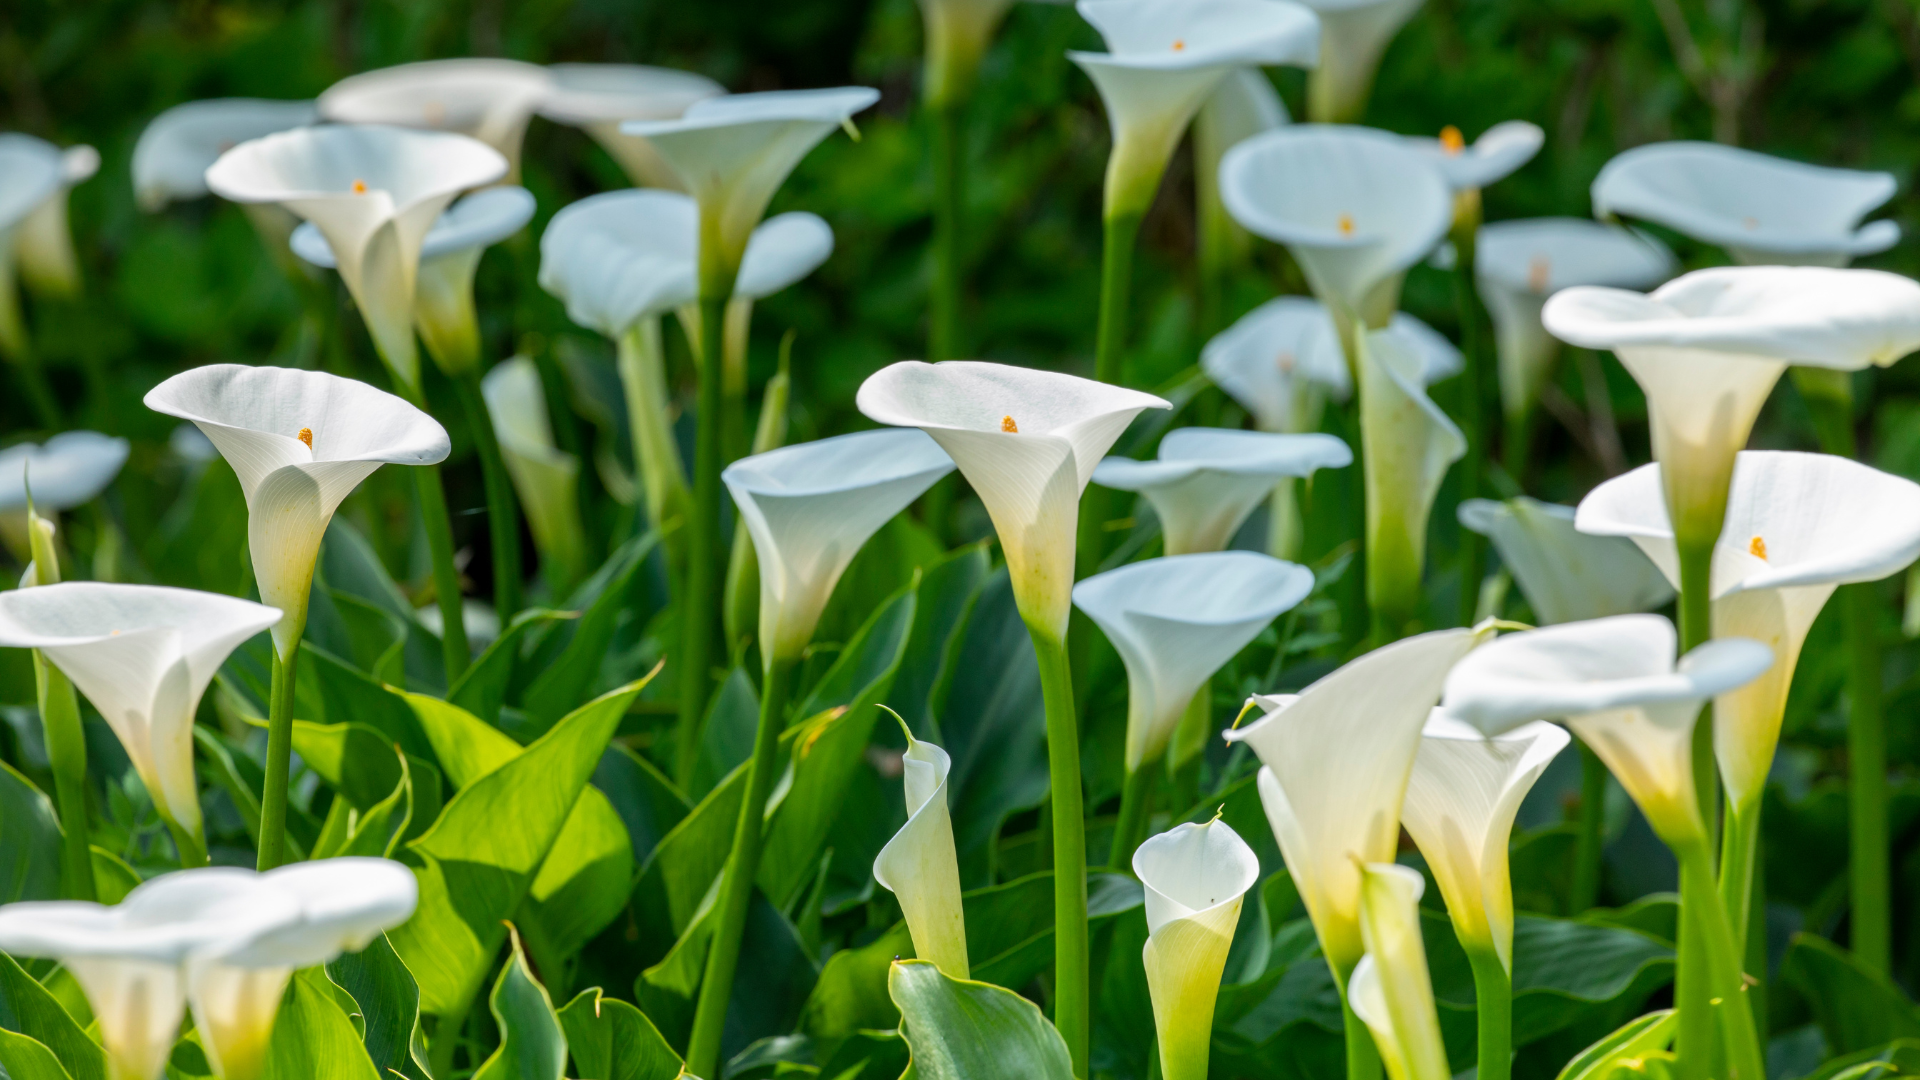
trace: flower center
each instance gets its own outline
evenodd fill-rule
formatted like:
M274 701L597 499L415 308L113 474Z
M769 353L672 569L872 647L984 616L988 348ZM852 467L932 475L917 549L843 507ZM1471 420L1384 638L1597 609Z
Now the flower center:
M1450 156L1458 155L1465 149L1465 142L1461 131L1455 125L1446 125L1440 133L1439 139L1443 152Z
M1177 52L1184 51L1185 47L1184 39L1176 39L1172 45L1172 51Z
M357 195L363 195L367 193L368 188L364 180L359 179L355 179L351 186L352 192Z
M1768 559L1768 549L1763 537L1755 534L1750 541L1749 550L1750 554L1764 561Z
M1546 293L1549 284L1551 272L1551 261L1549 257L1542 255L1535 255L1529 264L1528 281L1530 290L1536 293Z
M1001 424L1001 431L1005 433L1018 433L1018 428L1014 418L1009 415L1004 415Z
M313 448L313 438L311 428L303 427L298 433L297 438L311 451Z
M1276 358L1276 364L1280 372L1284 375L1291 375L1296 365L1296 357L1291 351L1281 351Z
M1351 237L1355 232L1355 222L1351 214L1343 213L1338 216L1338 229L1342 236Z

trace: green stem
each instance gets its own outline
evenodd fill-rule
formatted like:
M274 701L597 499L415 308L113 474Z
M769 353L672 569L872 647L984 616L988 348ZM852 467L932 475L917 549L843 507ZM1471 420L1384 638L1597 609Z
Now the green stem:
M1722 836L1722 852L1719 873L1719 894L1730 923L1737 947L1744 949L1747 928L1752 914L1756 859L1760 834L1761 802L1757 797L1747 806L1730 806Z
M962 105L954 100L926 106L930 121L934 193L932 249L933 263L929 315L928 359L935 362L960 357L960 306L961 276L959 242L963 204L962 181Z
M1578 742L1581 764L1581 786L1574 874L1569 901L1569 915L1576 915L1594 906L1597 902L1603 859L1606 787L1608 772L1604 763L1584 742Z
M1036 653L1045 708L1050 771L1055 892L1055 1025L1067 1044L1075 1077L1085 1080L1088 1075L1090 1027L1090 1000L1084 808L1080 767L1080 745L1072 688L1072 675L1064 643L1056 635L1028 625Z
M1336 970L1336 984L1340 999L1345 1044L1346 1080L1380 1080L1382 1073L1382 1061L1370 1030L1352 1009L1347 993L1349 970L1344 976Z
M1462 472L1461 501L1479 497L1487 460L1485 423L1486 361L1482 344L1481 306L1476 292L1475 273L1477 223L1471 220L1459 223L1453 231L1456 256L1454 291L1460 327L1465 379L1461 417L1468 446ZM1472 625L1476 613L1480 583L1485 573L1486 541L1476 531L1461 528L1460 618L1463 625Z
M1476 1080L1507 1080L1511 1073L1512 1051L1512 993L1511 976L1492 947L1474 947L1467 950L1475 984L1478 1044Z
M260 833L257 844L257 870L264 871L280 866L285 860L285 824L287 813L295 676L299 642L291 642L284 658L276 651L272 665L268 725L268 745L260 815Z
M1142 761L1138 768L1126 774L1120 808L1116 821L1107 865L1121 872L1130 872L1130 857L1145 839L1152 809L1154 778L1159 761Z
M1683 938L1690 926L1706 961L1710 985L1710 1003L1717 1008L1728 1066L1727 1080L1765 1080L1764 1056L1758 1041L1742 972L1741 957L1724 908L1717 902L1711 848L1702 840L1674 847L1681 873ZM1714 1014L1709 1013L1706 1026L1710 1038L1714 1028ZM1688 894L1705 899L1700 903L1688 903ZM1682 1013L1681 1034L1686 1035L1687 1019ZM1682 1068L1688 1067L1682 1050Z
M748 765L747 796L741 807L716 910L718 921L710 946L691 1031L686 1064L690 1075L717 1076L721 1041L748 908L762 848L765 805L776 776L776 759L793 661L776 658L767 663L752 757Z
M432 1076L442 1078L453 1076L454 1059L459 1043L459 1038L468 1010L464 1007L458 1012L436 1017L433 1037L430 1043L429 1053Z
M422 465L413 469L419 501L430 553L436 601L442 620L443 655L447 684L452 686L465 671L470 661L470 652L464 625L462 598L458 571L454 564L454 550L450 519L438 465Z
M182 869L190 869L204 867L209 864L209 858L204 841L192 831L187 829L163 813L163 819L176 845Z
M47 661L37 649L33 653L38 703L43 725L44 739L55 788L55 799L63 834L62 861L63 894L70 899L96 901L98 895L91 862L86 806L87 753L77 699L72 684L59 669Z
M1850 845L1850 945L1858 961L1882 974L1890 970L1891 938L1890 895L1890 844L1887 777L1887 737L1881 708L1882 672L1875 625L1874 586L1869 583L1847 586L1842 590L1849 642L1848 690L1850 701L1848 722Z
M1709 1073L1715 1031L1712 1008L1712 973L1700 913L1708 907L1724 924L1725 914L1711 873L1711 849L1704 849L1708 872L1705 876L1681 874L1681 924L1673 1004L1679 1016L1676 1046L1680 1076L1685 1080L1705 1080ZM1709 591L1712 543L1705 544L1681 542L1678 546L1681 572L1679 635L1682 655L1707 641L1712 633ZM1718 789L1712 738L1711 706L1703 706L1693 732L1692 769L1703 821L1711 822L1717 817Z
M710 656L722 597L719 578L721 498L720 483L722 448L721 425L724 321L731 279L723 289L704 286L700 300L702 361L699 366L699 391L692 509L688 530L686 583L680 594L681 647L675 776L684 787L690 781L698 755L703 717L708 697Z
M479 455L488 506L489 537L492 554L494 599L501 626L505 627L521 607L522 566L517 512L512 488L489 412L484 402L478 371L470 369L453 379Z
M1122 382L1133 255L1144 214L1138 211L1124 212L1108 214L1104 221L1101 286L1095 360L1095 379L1118 386Z

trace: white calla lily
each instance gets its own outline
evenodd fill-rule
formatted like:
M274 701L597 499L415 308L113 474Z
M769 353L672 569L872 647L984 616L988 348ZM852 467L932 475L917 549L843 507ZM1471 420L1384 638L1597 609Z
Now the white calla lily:
M777 449L734 462L722 475L753 541L758 560L761 595L759 642L771 659L796 661L804 650L841 574L870 536L955 466L937 442L914 430L860 432Z
M581 520L578 491L579 458L556 447L541 379L533 359L519 355L495 366L481 381L481 389L508 474L523 507L554 596L563 598L586 572L585 530Z
M316 102L321 116L330 121L360 125L381 125L457 133L488 144L508 161L507 179L517 182L522 141L530 118L551 93L547 69L533 64L498 58L461 58L410 63L348 76L327 89Z
M1451 1076L1424 950L1418 906L1425 882L1417 870L1387 862L1373 862L1361 867L1361 927L1367 953L1355 969L1347 994L1348 1005L1371 1032L1390 1080L1448 1080Z
M1454 191L1472 191L1487 187L1510 175L1531 161L1544 144L1545 134L1540 127L1527 121L1513 120L1493 125L1471 144L1464 143L1458 130L1450 127L1439 137L1409 136L1408 142L1438 166Z
M1102 457L1137 414L1149 408L1169 408L1169 403L1153 395L1063 374L974 361L922 362L904 360L869 376L856 395L860 412L883 425L921 427L946 450L984 504L996 528L1010 570L1017 606L1031 630L1055 641L1063 640L1069 615L1080 495Z
M1920 345L1920 283L1886 272L1802 267L1733 267L1695 271L1644 295L1616 289L1577 287L1557 293L1544 308L1544 323L1558 338L1583 347L1612 349L1640 384L1647 397L1655 459L1662 464L1667 504L1682 545L1711 545L1719 534L1735 454L1744 446L1762 402L1790 363L1844 371L1891 364Z
M1144 890L1149 936L1143 950L1143 962L1154 1013L1161 1073L1168 1080L1206 1080L1216 1000L1245 894L1260 880L1260 862L1251 849L1224 821L1216 819L1204 824L1184 823L1143 843L1132 856L1132 867Z
M1589 534L1576 527L1575 509L1520 496L1504 502L1478 499L1461 502L1457 517L1463 526L1489 538L1532 608L1537 623L1551 625L1653 610L1672 600L1676 592L1658 567L1635 547L1617 538Z
M1325 400L1346 400L1353 385L1336 333L1324 307L1317 301L1299 296L1284 296L1265 302L1209 341L1201 352L1200 368L1250 414L1261 431L1303 433L1317 430Z
M1377 631L1397 634L1418 615L1425 558L1428 519L1449 466L1467 453L1466 436L1424 391L1421 355L1406 333L1391 328L1367 332L1359 338L1360 395L1366 511L1366 590Z
M250 601L187 589L85 582L68 582L0 594L0 645L38 649L86 695L117 735L161 814L190 834L198 834L201 818L193 766L193 722L202 693L230 652L242 642L279 622L282 612Z
M1884 251L1898 243L1902 231L1897 221L1881 220L1862 225L1862 219L1887 202L1899 188L1893 174L1814 166L1727 145L1701 142L1664 142L1634 148L1612 158L1594 181L1591 192L1595 216L1629 216L1656 223L1690 237L1726 248L1739 263L1840 267L1856 257Z
M195 423L233 467L247 500L249 540L255 577L263 600L285 612L274 630L276 649L285 660L303 631L315 559L332 512L357 484L382 464L429 465L444 460L451 448L447 433L436 421L400 398L354 380L313 371L221 364L204 366L176 375L149 391L144 400L148 408Z
M1414 636L1362 655L1294 695L1254 698L1265 714L1254 724L1226 732L1227 740L1249 744L1263 764L1256 783L1268 818L1331 969L1343 987L1364 950L1360 928L1361 863L1390 861L1396 853L1402 802L1425 723L1442 690L1448 673L1483 637L1476 630L1452 629Z
M1322 42L1320 63L1309 78L1308 105L1310 119L1317 123L1350 123L1358 120L1365 110L1377 68L1388 44L1420 7L1424 0L1307 0L1321 20Z
M902 762L908 820L877 855L872 869L876 882L896 895L914 945L915 957L933 962L948 978L965 979L970 975L960 881L948 799L947 780L952 761L938 745L915 739L907 732L908 744Z
M537 110L547 119L583 129L613 157L636 186L677 189L682 185L676 173L659 156L644 137L622 133L621 124L626 121L675 119L695 102L726 93L721 85L696 73L667 68L624 64L567 63L548 66L549 87Z
M22 280L35 294L56 299L69 299L79 294L80 286L79 267L68 221L68 194L71 188L96 175L100 164L100 155L93 146L79 145L60 150L61 182L20 225L15 237L15 250Z
M1475 277L1479 292L1494 323L1502 407L1510 425L1518 424L1534 409L1560 347L1542 324L1542 310L1551 294L1572 286L1603 286L1632 289L1650 289L1670 277L1676 264L1672 255L1659 241L1644 233L1575 218L1543 218L1489 223L1480 228L1476 243Z
M0 352L17 361L27 355L28 343L14 282L15 261L12 255L17 237L37 209L61 190L65 168L58 149L43 140L16 133L0 133Z
M314 101L226 98L188 102L168 109L147 123L133 150L132 169L136 200L143 210L157 211L171 202L195 199L209 194L205 173L223 153L241 143L316 122L319 114Z
M1571 742L1564 728L1538 721L1492 737L1436 709L1424 727L1400 820L1419 847L1438 884L1457 935L1468 951L1491 950L1510 974L1512 967L1514 912L1508 854L1513 824L1522 802L1551 760Z
M507 160L485 144L461 135L414 131L396 127L323 125L286 131L244 143L223 154L205 174L209 190L234 202L278 204L316 225L326 238L343 280L354 297L384 361L404 386L417 393L419 384L418 358L412 330L419 263L425 236L460 191L491 184L506 174Z
M1286 434L1192 427L1176 429L1161 440L1157 461L1142 461L1121 457L1106 457L1094 471L1093 481L1107 488L1138 492L1151 503L1161 523L1167 556L1224 551L1242 524L1283 478L1304 478L1323 468L1342 468L1352 463L1352 451L1336 436L1321 434Z
M1194 182L1199 233L1199 259L1204 271L1218 272L1230 263L1244 260L1251 251L1250 235L1227 213L1219 195L1219 163L1228 149L1244 140L1292 122L1285 105L1265 73L1257 68L1248 67L1231 70L1207 97L1193 120L1194 154Z
M28 548L27 515L29 496L39 514L45 518L91 501L111 484L128 458L130 444L124 439L89 431L71 431L57 434L42 444L20 443L0 451L0 539L24 562Z
M1311 10L1290 0L1192 0L1183 4L1160 0L1079 0L1078 11L1103 35L1109 53L1069 52L1068 56L1092 78L1106 108L1114 139L1106 174L1104 204L1107 217L1143 214L1151 203L1167 163L1193 115L1231 70L1250 65L1314 66L1318 58L1319 26Z

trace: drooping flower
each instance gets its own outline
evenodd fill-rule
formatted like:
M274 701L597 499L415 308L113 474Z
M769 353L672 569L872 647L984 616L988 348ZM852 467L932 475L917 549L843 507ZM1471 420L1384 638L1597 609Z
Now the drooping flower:
M1094 471L1093 482L1109 488L1138 492L1151 503L1162 525L1167 556L1223 551L1260 501L1267 498L1280 479L1307 477L1322 468L1340 468L1352 463L1351 450L1338 437L1322 434L1286 434L1192 427L1176 429L1162 439L1157 460L1145 461L1122 457L1106 457Z
M1448 468L1467 453L1466 436L1425 392L1419 351L1406 335L1391 328L1362 333L1358 353L1366 510L1367 597L1377 628L1396 635L1419 613L1429 516Z
M1408 141L1438 167L1455 191L1477 190L1490 186L1521 168L1535 156L1544 143L1545 135L1541 128L1527 121L1515 120L1499 123L1488 129L1473 143L1466 145L1455 128L1440 137L1409 136Z
M1481 499L1463 501L1457 512L1461 525L1489 538L1532 608L1537 623L1552 625L1658 609L1674 597L1674 589L1654 564L1638 550L1618 538L1590 535L1576 528L1575 509L1520 496L1503 502Z
M1310 119L1317 123L1353 123L1363 115L1381 57L1394 36L1419 8L1424 0L1311 0L1310 5L1321 19L1322 41L1320 64L1309 76L1308 109Z
M68 194L71 188L91 178L98 170L101 156L91 145L76 145L60 151L60 183L20 225L13 241L22 280L37 295L59 299L69 299L79 294L80 287L79 266L68 222Z
M1424 880L1417 870L1391 863L1373 862L1362 867L1361 929L1367 953L1355 969L1347 994L1349 1005L1371 1032L1390 1080L1447 1080L1451 1078L1421 935L1418 902L1424 890Z
M1154 1013L1161 1073L1168 1080L1206 1080L1216 1000L1245 894L1260 878L1259 860L1245 842L1219 818L1204 824L1184 823L1143 843L1132 856L1132 867L1144 890L1149 936L1143 950L1143 962Z
M952 760L940 746L915 739L907 732L908 745L902 760L908 820L876 856L873 869L874 880L897 897L918 958L932 962L949 978L966 979L970 974L960 880L949 808L947 782Z
M548 69L533 64L498 58L460 58L409 63L348 76L327 89L316 102L320 113L326 120L357 125L382 125L458 133L485 143L506 157L508 181L517 183L522 139L531 116L550 95Z
M555 597L566 596L586 571L585 531L581 520L578 490L579 458L556 447L540 375L533 360L522 355L499 363L482 379L481 389L506 468L523 508Z
M903 360L869 376L856 395L860 411L878 423L922 428L946 450L986 507L998 533L1012 577L1015 600L1026 623L1037 633L1064 641L1074 575L1075 541L1080 495L1104 453L1143 409L1170 407L1163 399L1144 393L1062 374L974 361L923 362Z
M675 119L696 101L725 94L723 86L696 73L667 68L625 64L566 63L548 66L549 88L537 111L547 119L583 129L613 157L636 186L680 190L680 178L656 153L644 137L623 133L620 126L625 121Z

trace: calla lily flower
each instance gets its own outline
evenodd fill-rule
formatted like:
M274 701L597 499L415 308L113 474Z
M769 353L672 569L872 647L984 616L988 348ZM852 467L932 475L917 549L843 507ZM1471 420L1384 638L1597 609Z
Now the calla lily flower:
M915 431L872 431L856 433L778 449L737 461L722 474L758 555L761 593L759 641L770 659L797 660L804 650L840 576L870 536L955 466L935 440Z
M647 138L701 207L701 236L715 239L714 251L701 254L702 293L720 290L738 272L751 234L760 222L769 201L799 161L837 127L850 124L852 116L878 101L878 91L860 87L728 95L696 101L676 120L626 122L622 132Z
M1256 553L1235 551L1172 556L1133 563L1087 578L1073 588L1073 602L1096 623L1118 651L1128 672L1129 700L1125 763L1128 774L1161 757L1194 693L1277 616L1296 605L1313 590L1313 574L1306 568Z
M1418 614L1428 522L1441 483L1450 465L1464 456L1468 447L1463 432L1424 392L1420 355L1406 334L1390 329L1364 333L1359 350L1367 532L1366 545L1368 601L1378 627L1395 634Z
M290 657L304 627L314 562L333 511L358 483L382 464L430 465L445 459L451 448L446 431L430 417L398 397L359 382L319 372L222 364L199 367L169 378L144 396L148 408L195 423L233 467L248 502L250 552L261 597L284 613L274 628L275 647L283 660Z
M679 118L692 103L726 93L722 85L695 73L667 68L638 65L570 63L548 66L549 88L537 111L549 120L583 129L615 159L636 186L678 190L682 184L673 169L662 161L645 138L621 132L621 123L636 120L663 120Z
M521 145L528 122L550 93L548 69L533 64L498 58L461 58L410 63L349 76L328 88L316 102L321 116L330 121L360 125L384 125L455 133L485 142L508 161L507 178L518 180Z
M1773 759L1789 690L1801 648L1814 620L1837 585L1877 580L1898 572L1920 557L1920 485L1844 458L1819 454L1748 451L1737 457L1724 527L1714 552L1711 592L1714 636L1751 638L1770 646L1775 660L1764 676L1716 700L1715 750L1730 801L1744 812L1760 799ZM1609 537L1630 537L1671 580L1678 577L1678 556L1661 492L1660 466L1652 463L1600 485L1581 502L1577 524L1582 531Z
M948 453L983 502L998 533L1011 574L1017 607L1030 628L1052 640L1064 640L1074 577L1075 542L1080 495L1104 453L1143 409L1171 407L1163 399L1144 393L1063 374L974 361L923 362L903 360L874 373L860 387L856 403L863 414L884 425L921 427Z
M1841 267L1855 257L1886 251L1901 239L1899 223L1884 219L1861 226L1861 219L1890 200L1899 186L1893 174L1814 166L1730 146L1700 142L1667 142L1638 147L1613 157L1593 182L1591 193L1595 216L1629 216L1660 224L1689 237L1724 247L1740 263Z
M227 151L244 142L316 122L319 113L313 101L287 101L249 98L227 98L189 102L166 110L149 122L133 149L132 170L136 200L144 211L158 211L170 202L200 198L209 192L204 173Z
M0 351L14 359L25 357L28 344L13 280L14 260L11 256L16 238L37 208L58 192L63 182L64 165L57 149L43 140L15 133L0 133L0 257L0 303Z
M1314 124L1283 127L1240 143L1221 161L1221 197L1231 215L1251 232L1287 246L1301 266L1316 296L1332 311L1339 325L1384 326L1396 306L1403 273L1435 248L1453 221L1453 192L1441 170L1402 137L1364 128Z
M1450 129L1440 137L1408 136L1407 141L1440 169L1450 186L1456 191L1477 190L1487 187L1510 175L1529 162L1544 144L1544 131L1528 121L1513 120L1497 124L1487 130L1472 145L1460 140L1458 129Z
M1545 503L1524 496L1503 502L1480 499L1463 501L1457 511L1461 525L1489 538L1528 601L1539 624L1552 625L1653 610L1673 599L1675 590L1650 559L1619 538L1591 535L1576 528L1575 508Z
M1108 456L1094 471L1093 481L1107 488L1138 492L1152 504L1162 524L1167 556L1223 551L1260 501L1268 497L1280 479L1307 477L1322 468L1340 468L1352 463L1351 450L1338 437L1322 434L1294 435L1192 427L1177 429L1163 438L1155 462Z
M78 260L68 223L68 193L72 187L89 179L99 170L100 156L93 146L79 145L60 151L61 182L21 224L14 240L22 279L34 293L51 298L68 299L78 295L80 288Z
M523 228L535 213L535 201L531 193L517 186L500 186L474 192L452 205L437 218L422 240L414 303L414 323L430 354L442 371L452 376L475 370L480 360L479 327L473 299L473 281L483 251ZM310 221L296 228L290 239L291 249L307 263L333 270L338 266L325 235Z
M1447 678L1444 708L1452 716L1492 735L1540 719L1562 719L1608 766L1663 840L1678 849L1707 842L1692 772L1692 730L1703 702L1753 681L1774 662L1770 648L1746 638L1715 638L1676 661L1677 636L1670 621L1658 615L1624 615L1507 635L1467 656Z
M1362 931L1367 953L1354 972L1347 996L1352 1011L1366 1024L1375 1041L1390 1080L1447 1080L1451 1077L1427 965L1420 926L1418 902L1424 891L1424 880L1416 869L1377 861L1362 866Z
M116 734L162 815L195 836L202 822L193 767L193 722L202 693L230 652L242 642L279 621L282 612L250 601L187 589L85 582L71 582L0 593L0 645L38 649L85 694Z
M0 536L18 557L27 552L27 511L29 496L42 517L90 502L111 484L128 458L128 440L88 431L61 432L42 444L21 443L0 451Z
M1551 723L1533 722L1492 738L1437 709L1425 724L1400 819L1417 844L1436 878L1454 929L1466 949L1492 951L1511 974L1514 913L1508 854L1513 824L1523 799L1555 756L1571 742L1567 732Z
M1185 823L1145 841L1132 856L1133 872L1143 885L1149 936L1142 955L1157 1028L1161 1074L1168 1080L1206 1080L1215 1004L1245 893L1260 880L1260 865L1252 849L1223 821L1216 819L1205 824Z
M1352 381L1332 324L1320 302L1303 297L1283 296L1263 303L1210 340L1201 352L1200 365L1208 376L1250 413L1260 431L1307 433L1317 430L1326 399L1343 400L1351 393Z
M872 872L877 883L895 894L914 943L915 957L933 962L948 978L967 979L970 974L960 880L948 801L947 780L952 760L940 746L914 739L909 731L903 766L908 821L887 843L875 860Z
M1322 60L1309 78L1308 101L1310 119L1317 123L1350 123L1359 120L1365 110L1379 62L1390 41L1419 8L1424 0L1310 0L1309 4L1322 21Z
M1483 638L1479 631L1455 629L1425 633L1366 653L1294 695L1261 696L1253 699L1265 714L1253 724L1226 732L1227 740L1249 744L1263 764L1256 783L1273 832L1310 917L1330 967L1342 986L1364 951L1360 927L1361 875L1358 863L1389 861L1395 856L1402 803L1425 723L1441 692L1449 670Z
M420 382L413 330L416 282L424 237L460 191L494 183L507 172L507 160L486 145L460 135L412 131L395 127L325 125L286 131L241 144L223 155L205 174L209 190L238 203L276 203L316 225L328 241L344 283L355 298L383 360L404 386L417 393Z
M1551 373L1560 345L1542 325L1542 309L1551 294L1571 286L1603 286L1632 289L1649 289L1670 277L1676 263L1666 247L1647 234L1574 218L1542 218L1491 223L1480 228L1476 242L1475 281L1495 325L1502 407L1510 424L1516 424L1530 413Z
M1718 536L1735 455L1745 444L1760 407L1789 363L1846 371L1891 364L1920 345L1920 283L1885 272L1801 267L1734 267L1695 271L1644 295L1614 289L1583 287L1558 292L1544 307L1544 323L1558 338L1583 347L1612 349L1646 392L1655 459L1663 465L1666 500L1682 544L1710 545Z
M543 388L534 360L520 355L496 365L482 380L481 389L509 476L521 503L555 596L565 596L585 572L585 536L578 499L579 458L556 447Z
M1228 73L1205 100L1194 119L1194 182L1200 238L1200 260L1203 266L1217 268L1246 258L1251 247L1249 234L1226 212L1220 198L1218 178L1221 160L1228 149L1249 138L1292 122L1285 105L1266 75L1257 68L1236 68Z
M1107 217L1144 213L1152 201L1165 167L1193 115L1231 70L1250 65L1314 66L1319 56L1319 26L1311 10L1290 0L1190 0L1180 4L1161 0L1080 0L1076 8L1104 37L1109 53L1068 52L1068 56L1092 78L1108 113L1114 139L1106 174L1104 204Z

